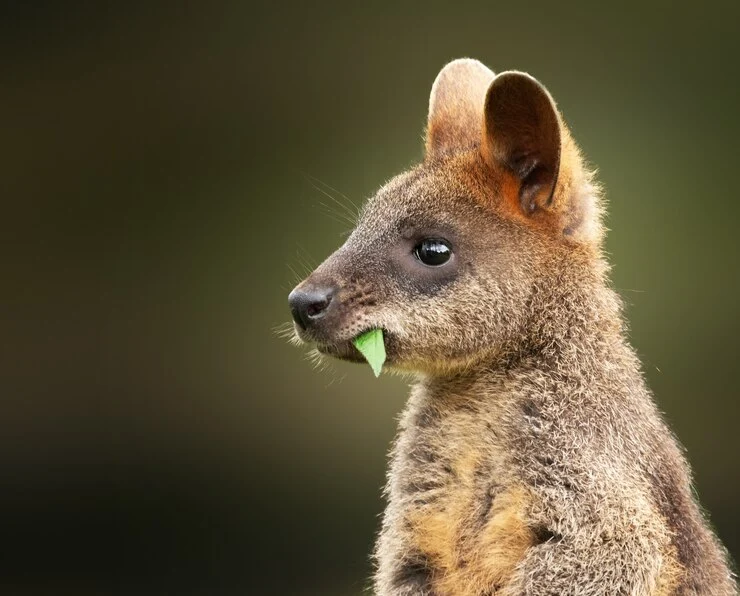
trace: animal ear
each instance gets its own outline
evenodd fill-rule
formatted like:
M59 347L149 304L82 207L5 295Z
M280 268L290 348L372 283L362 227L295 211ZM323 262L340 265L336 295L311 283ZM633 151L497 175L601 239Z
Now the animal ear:
M488 88L494 78L494 73L480 62L473 59L458 59L447 64L439 73L433 85L430 98L425 147L426 151L426 161L454 152L475 147L480 141L480 131L483 125L483 108Z
M495 78L488 88L485 100L481 145L481 153L488 166L505 179L504 187L514 196L524 213L530 215L539 209L546 209L551 206L560 170L562 131L558 113L553 100L545 88L537 80L524 73L512 71L502 73Z

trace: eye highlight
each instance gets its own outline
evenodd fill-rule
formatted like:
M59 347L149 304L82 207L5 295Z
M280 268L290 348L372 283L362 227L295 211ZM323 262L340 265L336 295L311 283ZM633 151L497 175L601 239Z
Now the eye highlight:
M414 249L413 253L417 259L427 266L441 266L448 262L452 254L452 250L449 243L446 240L437 238L428 238L420 242Z

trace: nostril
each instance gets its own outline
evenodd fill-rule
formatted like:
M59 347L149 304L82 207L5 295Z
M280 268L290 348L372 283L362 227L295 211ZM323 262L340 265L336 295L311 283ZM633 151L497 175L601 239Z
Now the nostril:
M313 319L318 318L324 314L330 303L332 298L332 294L328 294L316 299L316 301L308 304L306 308L306 313L308 317Z
M289 297L289 304L294 321L304 330L311 324L325 315L334 295L334 288L311 288L309 289L293 290Z

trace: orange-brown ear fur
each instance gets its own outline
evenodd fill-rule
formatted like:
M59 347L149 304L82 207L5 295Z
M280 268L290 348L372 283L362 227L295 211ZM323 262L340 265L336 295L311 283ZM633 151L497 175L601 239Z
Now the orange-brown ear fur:
M431 90L426 137L426 162L446 154L475 147L480 142L480 133L483 123L483 108L487 90L495 75L492 71L477 60L469 59L459 59L447 64L438 75Z

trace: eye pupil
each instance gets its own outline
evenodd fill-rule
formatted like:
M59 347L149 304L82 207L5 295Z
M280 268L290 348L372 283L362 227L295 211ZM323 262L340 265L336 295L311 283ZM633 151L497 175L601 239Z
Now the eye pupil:
M423 263L430 266L439 266L445 264L450 258L452 253L451 248L445 240L439 239L425 239L415 247L414 252L415 256Z

